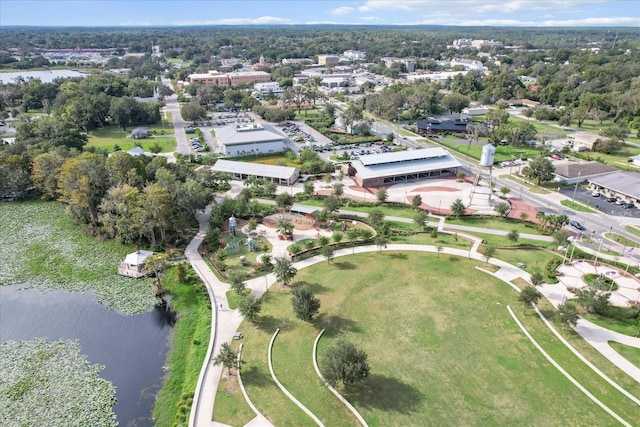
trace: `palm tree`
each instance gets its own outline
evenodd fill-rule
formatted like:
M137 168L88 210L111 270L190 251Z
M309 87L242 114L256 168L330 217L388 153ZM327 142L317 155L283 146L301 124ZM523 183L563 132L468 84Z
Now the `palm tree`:
M290 219L289 219L285 217L282 217L277 220L276 226L278 233L284 236L291 236L293 233L294 228L293 224Z

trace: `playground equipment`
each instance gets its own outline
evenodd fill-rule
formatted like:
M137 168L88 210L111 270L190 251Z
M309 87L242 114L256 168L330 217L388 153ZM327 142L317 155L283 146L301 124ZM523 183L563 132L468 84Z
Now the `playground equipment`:
M233 237L235 238L227 244L225 248L229 254L235 254L237 249L238 239L237 237Z
M246 244L250 252L251 251L256 252L260 250L260 249L256 242L252 238L248 238Z

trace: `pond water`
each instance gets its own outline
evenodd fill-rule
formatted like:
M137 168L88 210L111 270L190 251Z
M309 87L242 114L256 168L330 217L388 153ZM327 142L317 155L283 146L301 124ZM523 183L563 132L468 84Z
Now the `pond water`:
M67 339L77 339L81 346L81 353L85 355L90 363L105 365L99 376L115 384L117 403L114 408L120 426L154 426L151 417L156 394L162 384L163 368L168 351L168 339L171 331L164 313L157 309L147 313L129 316L120 314L99 304L90 293L72 293L65 291L54 291L42 293L25 285L0 286L0 342L11 340L30 340L39 336L50 340Z
M0 83L6 84L15 82L14 79L21 77L28 79L30 78L39 79L44 83L49 83L58 78L81 77L85 77L89 75L88 73L84 73L76 70L40 70L38 71L27 71L5 72L0 72Z

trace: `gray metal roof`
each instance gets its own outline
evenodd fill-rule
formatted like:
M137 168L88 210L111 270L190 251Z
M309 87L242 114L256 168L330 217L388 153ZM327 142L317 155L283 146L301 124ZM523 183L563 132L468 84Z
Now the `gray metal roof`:
M411 174L444 169L461 167L461 165L449 152L441 148L429 148L423 149L361 156L359 160L354 161L352 164L362 178L371 178Z
M269 130L260 127L252 129L236 129L235 125L216 128L216 136L222 145L236 145L254 143L270 142L283 141L284 137L283 136Z
M289 180L297 173L297 168L292 167L278 166L255 163L219 159L210 169L214 172L223 172L235 174L241 174L253 176L265 177Z
M383 164L409 161L413 160L432 159L440 157L451 157L449 152L439 147L434 148L430 148L415 150L410 150L386 153L360 156L359 161L365 166L369 166Z
M293 212L296 212L306 214L312 214L321 210L319 207L306 205L297 204L293 204L291 208L289 209Z
M640 200L640 173L632 172L614 172L612 173L593 178L589 180L590 183L596 185L609 189L617 193L621 194Z

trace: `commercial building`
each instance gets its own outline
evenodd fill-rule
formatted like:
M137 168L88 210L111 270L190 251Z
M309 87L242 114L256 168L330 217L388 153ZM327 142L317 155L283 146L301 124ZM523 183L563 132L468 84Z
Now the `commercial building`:
M338 65L339 63L340 57L336 55L326 54L322 54L324 55L318 55L318 64L327 66Z
M596 161L581 162L571 161L564 161L562 162L554 162L555 176L554 181L560 182L568 185L587 181L596 177L615 172L617 169Z
M571 140L570 145L573 151L579 152L584 151L588 151L592 150L594 145L598 140L603 138L600 135L588 132L581 131L577 132L573 132L567 136Z
M387 68L391 68L394 63L400 63L404 65L408 73L414 72L416 64L416 61L410 58L385 57L381 58Z
M351 165L355 173L355 180L361 187L371 187L398 183L421 179L456 175L461 165L449 152L441 148L422 149L360 156L357 160L352 161Z
M366 60L366 56L365 52L354 50L346 50L348 51L344 51L343 56L346 60L350 61L361 60Z
M254 91L258 93L263 96L268 94L270 92L277 96L282 96L283 90L278 82L263 82L261 83L256 83L254 86Z
M449 132L450 133L467 133L467 125L474 120L456 119L458 120L440 120L430 117L425 120L417 121L416 125L418 133L424 134Z
M234 180L244 180L250 177L254 177L266 179L277 183L280 185L293 185L297 180L299 176L299 169L292 167L278 166L229 160L219 159L211 168L212 173L228 173Z
M604 196L618 198L640 207L640 173L632 172L614 172L594 178L588 180L590 190L601 192Z
M221 73L217 71L209 71L205 73L190 74L187 78L190 83L210 84L222 87L235 86L241 84L251 84L261 82L267 82L271 81L271 77L269 73L262 71L239 72Z
M245 125L238 124L234 125L221 127L216 129L216 136L221 146L221 150L224 155L235 157L235 156L254 155L281 152L284 150L284 137L274 131L268 130L257 124L253 124Z

